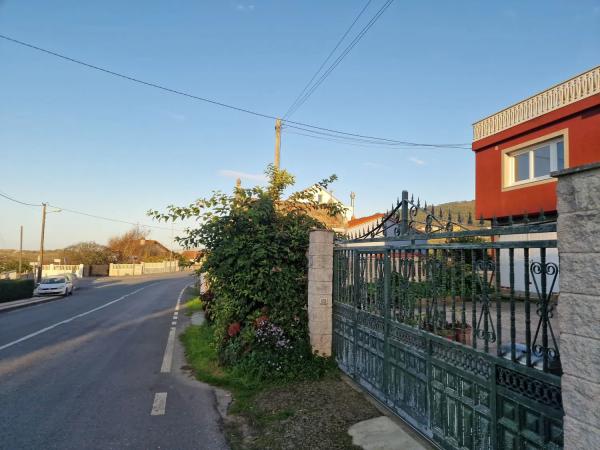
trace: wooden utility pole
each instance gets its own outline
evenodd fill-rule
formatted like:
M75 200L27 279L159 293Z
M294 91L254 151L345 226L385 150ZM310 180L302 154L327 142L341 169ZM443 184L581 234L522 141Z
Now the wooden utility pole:
M19 278L22 271L22 264L23 236L23 227L21 224L20 229L20 240L19 255L19 259L18 272Z
M274 167L277 169L281 168L280 167L280 158L281 136L281 119L276 119L275 126L275 152Z
M42 275L42 271L44 256L44 238L45 232L46 214L46 210L47 204L43 202L42 217L41 235L40 246L40 259L38 268L37 279L38 282L41 282Z

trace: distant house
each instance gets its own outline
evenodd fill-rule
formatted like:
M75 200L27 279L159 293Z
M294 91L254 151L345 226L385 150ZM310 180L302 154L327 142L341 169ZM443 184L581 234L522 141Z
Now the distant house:
M347 234L356 236L360 236L364 234L378 225L383 217L386 216L382 213L376 213L371 215L363 217L357 218L351 218L348 222L346 230Z
M313 200L319 204L328 204L335 203L341 205L345 211L344 216L347 221L351 220L354 215L354 211L353 196L351 201L351 205L349 206L345 204L334 196L332 191L330 191L318 185L315 185L310 188L314 193L314 198Z
M139 241L136 253L141 261L147 262L156 260L169 259L172 254L172 250L166 247L158 241L149 239L143 239Z
M197 262L201 259L204 254L204 250L197 249L195 250L185 250L181 252L181 256L187 261L192 262L192 263Z

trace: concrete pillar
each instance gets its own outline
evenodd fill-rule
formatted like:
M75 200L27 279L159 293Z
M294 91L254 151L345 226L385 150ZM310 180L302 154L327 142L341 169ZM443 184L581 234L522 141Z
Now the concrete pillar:
M334 232L326 230L315 230L310 232L310 239L308 255L308 309L310 340L312 349L322 355L330 356L332 351L332 297L333 275L333 250Z
M558 239L561 279L561 289L558 305L558 318L560 326L560 348L563 372L562 381L562 395L565 414L564 421L564 449L600 449L600 408L598 404L600 397L600 163L563 170L554 175L558 178L557 192L558 200Z

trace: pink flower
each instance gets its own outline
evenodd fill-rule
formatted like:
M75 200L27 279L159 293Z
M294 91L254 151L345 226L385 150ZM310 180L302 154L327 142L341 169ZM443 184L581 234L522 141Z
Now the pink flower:
M230 324L228 328L228 333L229 337L233 337L237 335L241 330L241 325L239 322L235 322L231 324Z

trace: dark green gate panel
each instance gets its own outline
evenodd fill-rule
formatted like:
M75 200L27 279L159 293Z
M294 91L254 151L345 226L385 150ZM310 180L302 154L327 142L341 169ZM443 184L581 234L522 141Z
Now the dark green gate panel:
M515 300L511 297L504 300L494 288L494 277L487 283L477 282L474 276L476 252L469 246L472 262L446 253L433 253L433 263L420 254L403 254L401 260L390 249L336 248L334 257L333 352L340 368L373 396L438 446L445 449L562 449L562 420L563 414L559 375L553 372L553 361L548 354L545 359L547 371L535 363L544 359L534 353L518 359L514 323ZM500 331L502 301L511 312L508 322L514 327L509 333L512 344L505 352L495 340ZM457 260L473 266L467 291L463 266L452 268ZM491 279L484 271L495 272L494 264L486 263L477 276ZM543 330L544 321L533 318L529 321ZM448 332L445 317L452 317L452 327ZM547 306L541 300L535 307L537 311ZM451 290L447 286L459 288L460 296ZM545 334L544 341L547 348L549 340ZM483 340L485 345L478 344L477 339ZM528 341L534 342L528 331Z

